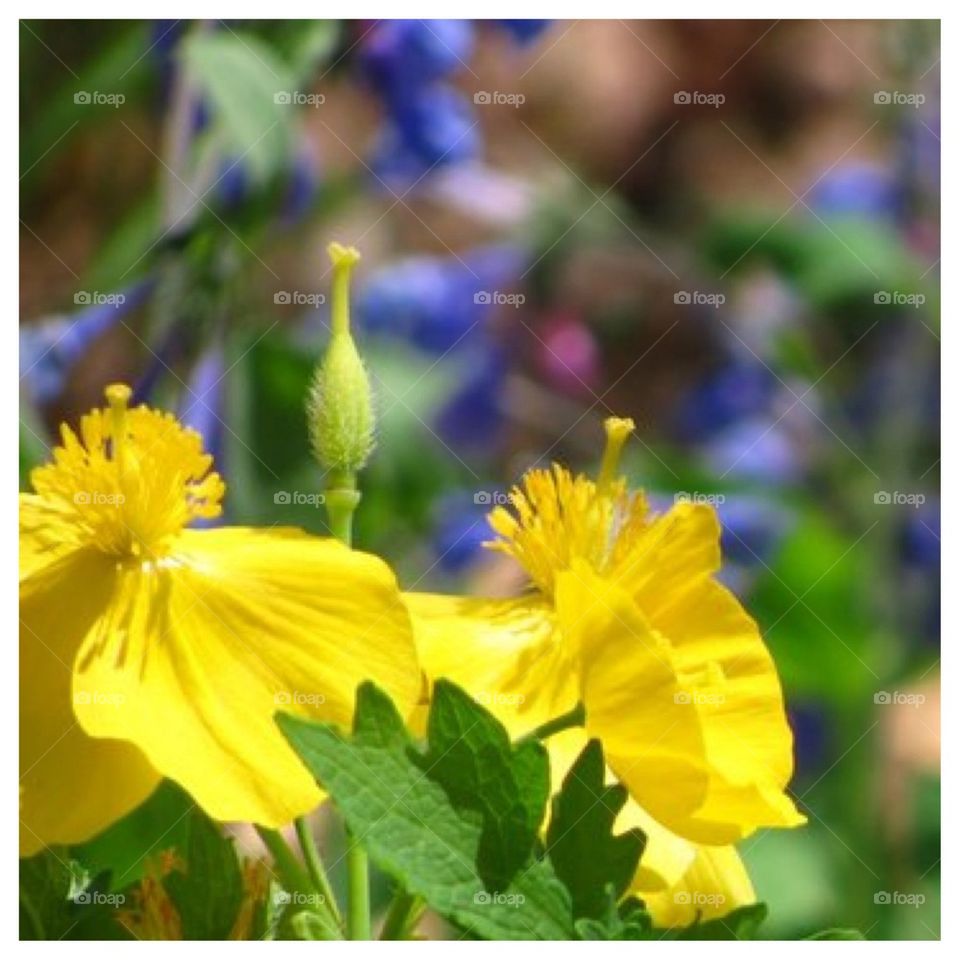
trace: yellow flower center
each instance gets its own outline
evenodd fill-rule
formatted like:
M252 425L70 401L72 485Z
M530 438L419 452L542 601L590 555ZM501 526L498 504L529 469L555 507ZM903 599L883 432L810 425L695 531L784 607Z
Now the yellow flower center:
M607 572L621 557L626 546L646 523L648 507L642 493L629 493L625 478L616 476L623 444L635 428L632 419L608 418L604 423L607 441L597 482L581 474L576 476L560 465L554 463L551 469L533 469L524 474L521 486L512 487L508 498L513 511L498 506L489 514L489 523L502 538L488 543L488 547L511 555L524 567L534 584L547 596L552 596L556 575L569 568L575 558L584 559L599 573Z
M211 472L212 456L203 452L200 434L184 427L171 415L142 406L128 410L130 387L116 383L106 388L107 409L95 409L81 419L79 437L65 424L62 428L62 445L54 450L54 462L34 469L30 479L39 499L35 534L54 545L65 542L92 547L107 554L144 559L162 557L168 550L171 539L194 518L211 518L220 515L224 484L217 472Z

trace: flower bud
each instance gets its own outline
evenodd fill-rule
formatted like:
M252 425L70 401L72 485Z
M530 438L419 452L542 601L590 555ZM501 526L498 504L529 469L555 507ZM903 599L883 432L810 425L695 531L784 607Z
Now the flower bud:
M332 313L332 332L328 347L316 369L307 400L307 416L312 449L322 467L335 475L349 477L365 465L375 445L372 392L367 373L350 332L349 313L349 292L350 272L360 256L357 250L332 243L327 247L333 266Z

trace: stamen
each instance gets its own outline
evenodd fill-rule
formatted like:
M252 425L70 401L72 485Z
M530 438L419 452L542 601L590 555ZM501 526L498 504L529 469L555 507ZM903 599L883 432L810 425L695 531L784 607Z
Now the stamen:
M606 494L615 480L617 472L622 449L627 439L633 432L635 428L634 420L627 418L609 417L603 422L607 438L597 483L597 490L600 495Z
M111 439L112 459L120 464L126 438L127 428L127 406L132 393L131 389L127 384L116 383L106 386L105 391L105 396L110 408L111 424Z

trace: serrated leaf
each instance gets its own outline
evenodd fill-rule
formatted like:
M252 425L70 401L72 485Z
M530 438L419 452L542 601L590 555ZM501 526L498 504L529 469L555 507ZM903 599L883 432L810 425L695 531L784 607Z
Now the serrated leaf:
M164 878L164 886L179 913L184 940L213 940L226 939L236 920L243 898L243 878L234 843L198 808L194 808L187 817L186 845L180 852L184 869L175 869Z
M606 786L604 754L599 740L590 740L566 776L560 792L553 799L552 814L547 836L547 853L556 873L572 894L574 917L600 919L625 891L635 872L645 844L645 838L640 830L631 830L619 835L612 833L616 817L626 802L628 794L621 784Z
M441 680L435 685L426 751L414 744L390 699L369 682L359 687L353 734L348 737L332 726L279 714L277 723L305 763L332 797L353 833L360 838L373 862L409 893L421 897L432 909L469 933L487 939L567 939L573 932L570 898L548 862L535 857L536 826L543 814L548 770L544 747L533 742L513 747L502 727L482 708L452 684ZM526 852L524 861L506 847L509 841Z

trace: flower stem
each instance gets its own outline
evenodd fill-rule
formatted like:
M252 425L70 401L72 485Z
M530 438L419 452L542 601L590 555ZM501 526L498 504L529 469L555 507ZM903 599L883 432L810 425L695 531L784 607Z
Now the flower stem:
M335 912L336 908L334 900L322 891L318 890L311 877L301 864L279 831L262 827L256 826L257 832L273 859L281 879L288 892L300 898L304 898L304 903L310 903L310 896L320 892L324 899L315 912L320 920L327 935L325 939L332 940L342 939L342 934Z
M526 735L523 739L544 739L552 735L574 727L583 726L585 721L585 711L582 702L578 702L576 706L568 712L539 726Z
M297 835L303 855L309 877L316 891L322 895L327 910L331 918L338 927L342 924L342 920L334 893L314 839L309 823L305 817L298 817L294 822Z
M347 829L347 846L346 862L348 877L347 932L350 940L371 940L370 894L369 889L369 865L366 853L355 836ZM330 473L325 496L325 504L331 533L348 546L352 545L352 525L353 515L360 499L360 494L356 487L356 477L354 473Z
M381 940L408 940L426 908L422 898L403 890L399 890L395 895L383 924L379 938Z
M371 940L371 933L369 878L369 862L365 851L348 827L346 861L348 877L347 931L349 940Z

